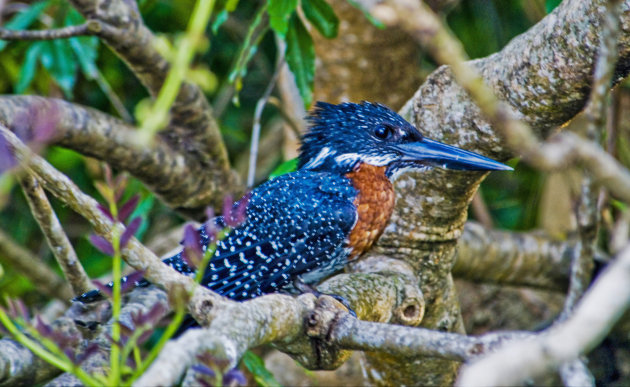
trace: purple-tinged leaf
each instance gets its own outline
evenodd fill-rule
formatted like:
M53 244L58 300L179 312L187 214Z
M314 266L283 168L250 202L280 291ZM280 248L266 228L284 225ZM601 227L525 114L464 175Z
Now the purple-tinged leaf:
M235 207L232 211L232 220L236 223L231 227L236 227L245 221L246 217L246 212L247 206L251 197L251 192L247 192L236 204Z
M73 364L77 364L77 359L75 355L75 352L73 348L65 347L67 348L63 348L63 350L64 354L68 357Z
M96 342L92 342L79 354L78 355L76 360L76 364L79 365L89 358L90 357L96 354L99 350L99 346Z
M191 367L196 373L197 373L202 375L214 377L216 375L215 371L205 365L201 364L196 364Z
M206 234L208 237L210 243L214 242L219 231L219 230L216 224L216 216L212 207L207 207L205 212L207 217L207 221L202 225L205 229Z
M198 232L192 225L188 224L184 230L183 248L182 257L186 261L188 265L195 268L199 266L203 258L203 250L200 236Z
M98 203L97 206L100 211L107 217L111 220L114 221L113 215L111 213L107 207L106 207L100 203Z
M153 332L153 330L148 329L140 335L137 339L136 341L138 345L142 345L143 344L152 336Z
M132 196L129 200L120 207L118 213L118 220L124 223L126 222L128 218L135 209L139 202L140 196L136 194Z
M226 224L231 227L232 221L232 216L231 218L233 205L234 204L233 199L231 195L227 195L224 197L223 204L222 214Z
M128 337L132 335L136 327L131 327L129 326L125 323L121 321L119 321L119 323L120 331L121 335L126 336Z
M110 242L104 238L98 235L92 234L89 237L89 239L91 244L100 251L109 256L114 256L115 252L114 248Z
M25 321L29 321L30 319L30 314L26 305L20 298L14 300L17 310L17 312L21 318Z
M153 325L152 324L163 317L167 311L167 308L161 303L155 303L149 311L145 313L143 312L132 313L131 317L133 322L136 326L140 326L149 324Z
M160 303L156 303L149 311L146 315L147 321L146 319L147 322L152 324L157 322L166 314L167 310L166 306L164 304Z
M39 315L36 318L35 328L40 335L44 337L48 338L52 337L53 333L53 331L52 327L44 322Z
M135 217L128 225L123 233L120 238L120 245L121 249L125 247L127 243L130 239L133 236L140 226L143 220L139 217Z
M17 162L11 150L12 149L3 135L0 134L0 174L16 166Z
M113 296L112 295L113 290L111 285L109 284L104 284L101 282L97 280L93 280L92 282L99 291L103 294L109 297Z
M245 376L241 371L236 368L233 368L224 375L223 380L223 386L247 386L247 380Z
M142 270L140 271L136 271L125 277L123 279L121 282L121 292L124 293L131 290L135 287L137 282L143 278L145 271L146 270Z

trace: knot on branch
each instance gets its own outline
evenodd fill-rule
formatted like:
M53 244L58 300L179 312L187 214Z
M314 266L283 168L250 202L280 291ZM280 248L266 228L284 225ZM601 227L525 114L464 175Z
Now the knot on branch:
M314 309L307 313L305 319L305 333L310 339L311 346L315 355L314 359L314 364L303 364L309 368L330 370L338 368L342 364L350 357L352 351L342 350L336 345L331 345L331 335L338 321L345 316L349 316L347 310L341 303L330 296L324 295L316 300Z

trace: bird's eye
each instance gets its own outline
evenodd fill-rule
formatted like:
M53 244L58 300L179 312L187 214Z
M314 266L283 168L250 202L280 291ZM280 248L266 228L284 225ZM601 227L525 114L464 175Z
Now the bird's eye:
M384 140L390 138L394 132L394 130L390 125L382 124L376 127L374 131L374 135L378 138Z

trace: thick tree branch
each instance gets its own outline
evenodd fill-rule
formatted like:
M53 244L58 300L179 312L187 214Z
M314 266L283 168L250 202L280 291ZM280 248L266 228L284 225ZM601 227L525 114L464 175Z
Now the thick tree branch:
M457 255L453 272L454 276L478 282L498 283L514 286L524 286L561 291L565 291L568 287L572 258L576 252L579 242L573 239L568 241L555 241L540 233L521 233L493 230L489 230L474 222L467 222L462 237L459 241Z
M72 288L74 295L76 296L86 292L92 288L90 281L58 219L51 206L43 190L36 179L33 176L26 175L18 177L22 188L32 212L46 238L49 246L61 268L66 279Z
M561 364L575 359L580 355L586 353L600 343L630 304L630 245L626 247L596 280L575 308L573 314L564 321L553 326L530 340L520 340L509 344L475 363L464 367L458 381L458 385L515 385L523 380L557 368Z
M117 169L128 171L141 180L169 204L176 209L202 208L211 202L207 198L221 191L233 188L224 186L225 181L216 178L215 173L194 154L178 147L173 147L165 141L157 139L152 147L137 147L134 133L135 128L117 119L96 110L60 100L33 96L0 96L0 122L27 138L39 120L55 127L51 142L105 161Z

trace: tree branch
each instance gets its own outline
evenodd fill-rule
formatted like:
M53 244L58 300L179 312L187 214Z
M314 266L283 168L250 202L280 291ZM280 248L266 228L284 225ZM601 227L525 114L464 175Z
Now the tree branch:
M86 292L92 288L90 281L79 260L47 198L43 190L36 179L33 176L25 175L19 177L20 183L32 213L39 225L46 239L51 250L62 270L66 279L72 288L74 295L77 296Z
M198 159L196 155L178 147L173 147L165 141L157 139L152 147L137 147L134 135L135 128L122 121L96 110L60 100L33 96L0 96L0 122L17 132L27 133L32 131L38 120L45 121L54 126L54 133L51 142L107 162L115 168L128 171L141 180L173 208L189 212L193 209L203 208L210 203L209 198L235 186L223 186L225 181L217 178L216 173L221 173L209 168L208 164ZM203 210L195 215L199 217Z
M98 34L101 30L102 27L99 21L94 20L90 20L83 24L75 26L70 26L57 29L35 30L11 30L3 28L0 28L0 39L5 40L49 40L69 38L77 36L94 35Z
M579 242L574 239L566 241L556 241L543 234L535 232L521 233L486 229L476 222L467 222L462 237L459 241L456 261L452 271L455 276L478 282L498 283L514 286L528 286L536 288L564 291L568 288L572 258L578 248Z

